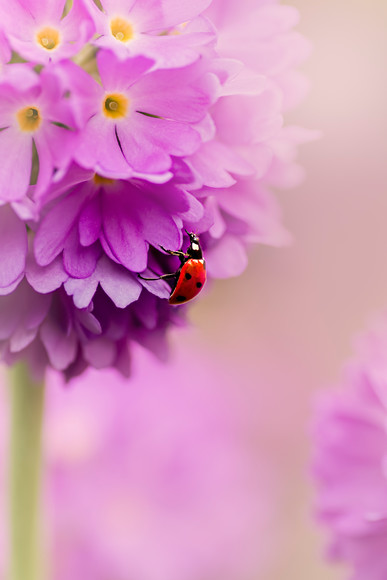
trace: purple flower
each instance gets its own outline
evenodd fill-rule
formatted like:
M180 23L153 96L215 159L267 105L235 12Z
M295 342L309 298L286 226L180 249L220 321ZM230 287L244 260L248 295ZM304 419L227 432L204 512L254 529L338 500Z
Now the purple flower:
M318 490L317 504L319 519L327 527L330 537L329 557L351 565L351 580L385 580L387 573L387 557L385 547L387 540L386 422L387 416L387 319L385 314L371 331L367 332L359 344L357 357L348 364L339 389L322 395L316 410L315 425L315 446L314 473Z
M94 101L90 103L89 118L81 136L75 155L76 160L83 166L107 176L129 178L139 174L152 178L153 174L165 174L171 167L172 161L171 156L182 157L193 153L200 146L200 136L193 126L204 118L211 100L211 83L201 76L196 67L151 72L153 61L141 56L120 61L110 51L102 51L96 56L102 85L96 92ZM171 85L175 89L171 93Z
M99 10L91 1L89 5L90 12L94 20L98 37L95 43L99 46L113 50L120 59L140 55L145 56L153 60L157 68L169 68L182 67L195 61L199 58L201 45L205 45L215 40L215 34L208 20L196 18L210 4L211 0L198 0L194 2L187 0L144 0L140 2L124 0L105 0L101 3L103 11Z
M53 69L47 68L38 76L28 64L13 64L7 66L0 81L0 154L2 161L0 169L0 201L16 201L24 198L29 188L33 165L34 147L38 160L37 176L32 176L36 181L35 195L39 195L50 184L55 168L66 168L71 158L74 135L70 129L75 125L69 103L64 99L60 82Z
M29 62L45 64L74 56L92 36L94 31L93 21L90 17L83 0L73 0L73 6L67 14L63 16L66 0L14 0L10 3L0 3L0 18L1 26L13 49Z
M18 0L1 8L0 63L5 63L0 72L0 224L0 312L11 317L2 334L2 358L9 363L28 357L39 376L48 365L64 372L69 379L89 366L113 366L129 374L131 343L138 342L165 358L167 327L184 322L184 306L175 309L166 302L172 287L164 280L153 282L138 279L138 272L149 278L177 270L179 259L165 254L159 245L175 251L187 248L186 230L199 234L210 278L238 275L247 264L246 250L251 243L284 244L288 239L270 186L294 186L303 175L295 159L298 145L314 135L295 127L283 127L283 112L304 94L305 84L293 69L308 54L308 45L292 28L297 19L297 12L276 2L203 0L103 0L98 8L92 0L75 1L69 13L60 2ZM24 312L11 312L22 298Z

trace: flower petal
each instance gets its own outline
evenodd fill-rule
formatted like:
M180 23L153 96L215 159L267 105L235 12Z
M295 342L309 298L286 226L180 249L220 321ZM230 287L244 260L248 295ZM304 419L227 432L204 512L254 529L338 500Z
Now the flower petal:
M224 278L238 276L243 272L247 265L247 258L245 248L238 237L226 234L211 248L207 250L206 259L208 273L212 276L218 278ZM224 260L224 256L227 256L227 260Z
M107 241L110 247L112 252L120 263L132 271L139 272L145 269L147 262L147 245L144 240L137 220L128 212L122 211L122 205L117 200L113 200L111 195L103 195L102 202L103 230Z
M210 4L212 0L143 0L140 2L136 2L133 7L131 12L135 20L142 23L142 27L149 31L167 28L183 23L192 19L197 16L207 8Z
M0 131L0 200L9 201L14 201L19 200L25 196L29 185L32 165L32 137L12 127Z
M24 271L27 251L27 233L25 225L16 215L10 206L7 205L0 208L0 289L9 286L19 278Z
M142 286L137 278L135 278L122 267L115 264L107 258L102 258L98 263L97 270L101 286L106 293L113 301L118 308L125 308L130 304L138 299L142 290Z
M74 190L71 194L59 201L44 217L36 234L34 242L34 250L37 263L41 266L46 266L60 254L73 227L76 222L87 194L87 189L79 188Z
M101 248L99 244L95 244L86 247L80 245L78 237L78 232L75 225L72 231L67 238L63 252L63 264L66 271L72 278L87 278L93 273L96 267L98 259L101 253Z
M64 269L62 257L60 256L55 259L48 265L43 267L38 265L33 255L29 254L27 259L26 272L26 277L29 283L35 291L43 294L50 293L57 289L68 279L68 275Z

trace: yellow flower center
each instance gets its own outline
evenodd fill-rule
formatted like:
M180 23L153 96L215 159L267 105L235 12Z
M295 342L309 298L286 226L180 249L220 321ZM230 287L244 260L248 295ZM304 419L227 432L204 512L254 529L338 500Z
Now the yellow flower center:
M53 28L49 27L45 27L37 33L36 37L37 41L41 46L47 50L52 50L56 48L60 43L60 36L59 31Z
M110 25L111 33L118 41L125 43L133 39L134 35L134 31L132 26L129 22L124 19L120 17L116 17L110 21Z
M42 119L37 108L33 106L28 106L18 111L16 116L20 127L22 131L28 132L32 132L36 131L39 127L41 123Z
M114 93L106 96L103 105L103 112L106 117L113 119L119 119L125 117L127 113L128 109L129 102L128 98L124 95L119 93Z
M96 185L111 185L115 183L115 180L113 179L107 178L100 175L96 173L93 177L93 180Z

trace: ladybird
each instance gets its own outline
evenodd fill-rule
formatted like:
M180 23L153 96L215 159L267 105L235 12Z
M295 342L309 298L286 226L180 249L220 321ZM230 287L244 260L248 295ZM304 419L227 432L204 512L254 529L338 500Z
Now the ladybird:
M186 252L169 250L160 245L161 249L170 255L179 257L181 264L177 271L172 273L161 275L155 278L146 278L138 274L139 278L146 280L175 279L169 299L169 304L176 305L183 304L194 298L202 289L206 280L206 266L198 236L185 230L190 240L190 244Z

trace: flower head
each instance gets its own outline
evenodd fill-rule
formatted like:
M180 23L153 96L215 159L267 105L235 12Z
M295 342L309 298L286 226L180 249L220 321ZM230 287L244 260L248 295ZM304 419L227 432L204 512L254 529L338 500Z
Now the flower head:
M387 535L386 421L387 416L387 319L385 315L371 331L367 332L360 342L357 357L347 366L340 390L323 394L316 413L314 472L318 488L318 512L321 522L328 528L330 535L330 557L350 564L352 569L351 580L383 580L387 573L387 558L385 550Z
M66 0L15 0L10 4L0 4L0 19L2 28L12 48L24 58L32 63L45 64L72 57L77 53L92 36L94 31L93 22L86 8L84 0L73 0L73 5L69 12L65 11Z
M298 128L283 128L283 111L303 94L302 83L293 81L292 70L309 51L304 39L291 30L297 19L297 12L276 2L201 0L192 3L187 0L74 0L70 10L65 2L15 0L10 7L0 6L0 156L0 226L0 289L0 312L12 308L2 334L2 358L10 363L22 357L33 361L37 371L51 365L71 377L89 366L113 366L128 374L131 343L136 340L165 357L167 327L182 323L185 307L171 308L167 302L171 287L164 279L153 282L140 279L138 273L149 279L178 270L179 260L164 253L159 246L175 252L187 249L186 230L199 234L210 277L225 277L239 274L247 264L246 249L253 242L280 245L288 241L270 187L294 185L301 173L294 161L296 146L310 136ZM252 27L251 7L260 25ZM19 313L16 305L20 299L27 301ZM239 39L246 38L243 50Z

